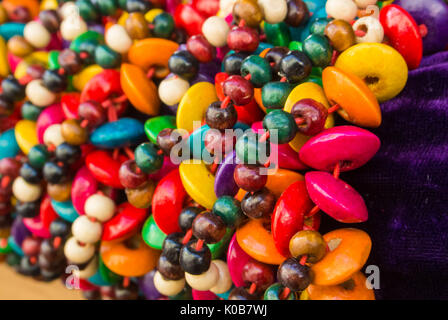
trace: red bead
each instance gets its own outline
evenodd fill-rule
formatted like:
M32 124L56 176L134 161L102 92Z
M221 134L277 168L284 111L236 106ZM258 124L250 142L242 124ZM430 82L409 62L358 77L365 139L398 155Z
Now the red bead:
M319 102L313 99L302 99L294 104L291 110L291 113L296 120L301 119L303 123L297 125L299 132L309 136L313 136L320 132L325 128L325 124L328 114L326 108Z
M80 103L80 94L76 92L72 92L74 93L67 93L62 95L61 100L62 111L67 119L77 119L78 117L78 107Z
M245 105L251 102L253 98L254 94L254 89L252 83L239 75L233 75L226 79L223 84L223 91L226 96L229 96L235 105Z
M147 209L140 209L133 206L130 203L126 202L117 207L117 214L111 219L104 223L103 228L102 240L107 241L124 238L129 235L134 233L140 226L146 218L147 214Z
M190 37L187 41L186 46L187 44L187 49L199 62L206 63L211 61L215 57L216 51L214 47L209 43L203 35L197 35Z
M85 160L86 165L96 180L105 185L115 188L123 188L119 178L119 171L122 163L129 159L122 154L118 155L117 159L113 158L111 153L103 150L97 150L88 154Z
M274 271L272 266L253 260L251 260L244 265L242 272L242 278L246 286L252 285L252 283L256 284L256 291L263 291L272 284L275 280Z
M135 160L127 160L121 164L119 171L119 178L121 183L125 188L129 188L134 189L139 187L145 183L148 180L148 176L143 171L139 170L136 164Z
M239 27L241 26L237 26L232 28L229 33L227 38L227 42L230 49L237 51L253 52L258 48L259 42L259 37L257 31L249 27L245 26Z
M174 15L174 19L178 27L181 27L186 30L189 36L203 33L201 32L202 25L205 19L196 9L194 9L192 5L188 4L180 4L176 9Z
M267 179L267 175L262 175L260 172L260 166L240 164L236 166L234 173L234 179L236 183L240 188L249 192L253 192L257 191L261 189L266 185Z

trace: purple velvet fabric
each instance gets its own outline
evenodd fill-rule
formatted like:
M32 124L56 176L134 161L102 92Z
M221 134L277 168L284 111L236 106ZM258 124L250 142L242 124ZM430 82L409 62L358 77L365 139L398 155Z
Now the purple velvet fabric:
M448 299L448 120L448 50L425 58L419 69L410 72L407 86L398 97L381 105L383 121L380 127L372 131L381 139L382 145L377 155L365 166L356 170L342 174L341 178L349 183L363 195L369 210L369 219L367 223L351 226L363 229L371 235L373 244L371 255L367 264L376 264L380 270L380 290L376 291L377 299ZM327 218L323 219L322 232L342 225Z

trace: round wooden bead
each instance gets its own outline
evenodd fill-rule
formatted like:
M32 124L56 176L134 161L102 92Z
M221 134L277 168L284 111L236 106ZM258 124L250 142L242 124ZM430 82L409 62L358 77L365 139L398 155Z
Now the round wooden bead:
M62 21L60 28L61 34L64 40L71 41L75 39L75 38L88 30L88 27L86 23L80 16L76 15L70 15L70 16Z
M163 277L160 273L157 270L154 276L154 285L157 290L158 291L162 294L168 296L172 296L177 294L182 291L185 286L185 278L184 278L177 280L168 280Z
M82 127L81 126L77 120L73 119L66 119L61 125L61 133L65 141L70 144L73 145L77 146L86 143L86 142L88 138L88 133L86 129Z
M86 201L84 207L85 214L89 217L94 218L102 222L104 222L112 218L115 212L115 205L114 201L110 198L104 195L98 194L92 194Z
M48 183L47 186L47 192L50 197L54 200L60 202L64 202L70 199L71 193L71 182L66 182L68 183L52 184Z
M287 14L287 1L283 0L259 0L258 3L264 16L264 20L270 24L276 24L282 22L285 18Z
M358 7L359 8L363 9L368 7L370 5L375 5L377 2L377 0L354 0L354 1Z
M21 36L16 35L8 40L7 47L9 52L18 57L24 57L31 53L33 50L33 48L28 41L27 41Z
M220 294L226 292L231 288L233 283L232 281L227 263L221 260L212 260L211 264L216 266L219 274L217 283L213 287L209 289L212 292L216 294Z
M328 15L336 19L341 19L350 22L354 20L357 15L357 7L353 0L328 0L325 7Z
M259 6L258 5L256 0L237 0L233 7L233 14L234 20L238 23L242 20L244 20L246 25L253 28L257 28L263 19L263 15Z
M67 18L76 14L77 14L78 10L77 6L76 6L75 2L69 1L70 2L66 2L60 7L59 12L60 15L62 19L67 19Z
M124 27L118 24L116 24L107 29L105 36L105 41L108 46L115 51L123 54L128 52L133 43L131 38Z
M319 232L311 230L301 230L294 235L291 239L289 243L289 250L293 258L299 258L304 255L307 255L307 262L315 263L322 259L326 253L326 244L322 236Z
M214 287L218 283L219 275L219 270L215 264L211 263L209 269L203 273L198 275L194 275L186 272L185 275L185 279L190 286L194 289L201 291L207 291Z
M188 82L180 77L176 76L172 76L174 77L167 78L162 81L161 82L158 89L159 96L162 102L169 106L172 106L180 102L185 93L190 87Z
M151 179L143 185L137 188L131 189L125 189L125 190L129 203L133 205L134 207L143 209L144 208L148 208L151 204L152 199L155 188L155 184Z
M61 124L53 124L45 130L43 138L44 142L47 146L52 145L56 147L65 142L65 141L62 135Z
M28 23L25 26L23 33L24 37L30 44L36 48L42 48L46 47L49 43L51 39L51 35L47 29L40 23L36 21L32 21Z
M69 261L77 264L81 264L86 262L90 260L94 256L95 252L95 246L91 244L82 244L77 241L75 237L70 237L66 242L64 248L64 253L66 257Z
M202 27L203 36L204 35L209 43L216 47L221 47L226 45L227 41L227 36L230 30L230 29L227 23L223 18L216 16L209 17L203 24Z
M329 22L325 28L324 33L329 40L334 49L338 51L343 51L356 43L356 38L351 24L346 21L342 20L333 20Z
M56 95L45 87L43 81L38 79L36 79L29 82L26 87L26 95L32 104L39 107L45 107L55 102L56 99Z
M31 184L27 182L21 177L19 175L14 181L12 186L12 190L14 195L19 201L24 202L32 202L38 200L41 195L42 189L40 185L38 184Z
M366 16L359 19L353 24L353 30L361 30L367 33L362 37L356 36L356 43L361 43L365 42L372 43L372 42L381 43L384 37L384 30L379 20L375 18L370 16Z
M102 231L102 224L97 221L93 221L86 216L82 215L77 218L73 223L71 228L73 236L80 242L84 243L93 244L101 239Z
M148 24L144 16L141 12L134 12L129 14L129 16L126 20L125 24L125 28L130 38L136 40L147 38L149 34L149 29Z

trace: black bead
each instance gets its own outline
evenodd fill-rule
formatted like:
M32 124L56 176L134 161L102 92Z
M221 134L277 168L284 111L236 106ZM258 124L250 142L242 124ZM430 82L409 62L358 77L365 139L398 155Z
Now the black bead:
M176 28L173 33L174 35L174 41L179 44L181 44L186 43L186 42L188 39L188 35L185 30L180 28Z
M45 239L41 242L39 255L47 259L47 260L59 263L63 262L65 258L63 251L63 246L61 245L56 248L53 245L53 241L55 241L51 238L47 238L49 239Z
M125 288L122 283L119 283L119 284L115 286L115 298L118 300L134 300L138 299L138 297L139 289L137 284L131 281L130 281L128 285Z
M40 274L40 268L38 264L36 263L32 264L29 257L27 256L23 256L20 261L19 269L18 270L21 274L29 276L36 276Z
M228 300L257 300L257 297L254 295L250 294L246 288L242 287L236 287L230 292Z
M57 220L52 221L50 225L49 229L51 236L64 238L68 236L69 235L71 231L71 227L70 223L69 223L64 220L60 219L55 219Z
M65 74L63 75L59 74L57 70L46 70L43 75L43 82L46 88L53 92L58 93L62 92L62 91L66 90L68 83L68 82L67 78Z
M20 175L23 179L29 183L34 184L40 183L42 179L42 175L41 171L33 167L28 163L24 163L21 168L20 171Z
M81 149L79 146L75 146L67 143L62 143L56 147L55 152L56 159L63 162L67 164L71 164L77 161L81 156Z
M101 300L101 295L100 290L94 289L92 290L82 290L82 293L83 297L87 300Z
M180 264L183 270L188 273L195 275L201 274L205 272L209 269L211 261L211 252L207 245L203 245L200 250L196 250L197 239L188 243L188 244L183 247L180 253Z
M277 272L277 278L280 283L284 286L295 292L305 290L309 285L312 281L313 275L309 267L305 265L300 264L297 260L293 258L289 258L282 263L279 268Z
M175 264L179 264L180 251L181 251L183 245L182 242L184 235L181 233L172 233L167 236L164 241L162 247L162 253L171 263Z
M274 65L270 67L273 69L273 74L277 76L278 76L278 72L280 71L280 62L282 59L289 51L286 47L273 47L266 53L265 58L270 64L274 62Z
M188 51L184 50L185 51L180 51L176 52L169 58L168 65L171 72L183 78L188 79L192 79L197 75L199 67L199 63L195 57Z
M291 51L281 59L280 64L280 75L287 78L288 82L293 83L297 83L303 80L309 76L312 68L312 64L310 60L304 53L300 51L295 50Z
M172 280L178 280L183 278L184 276L184 272L181 267L179 263L175 264L169 261L167 257L168 256L166 256L162 254L159 258L157 266L157 270L167 279Z
M234 53L229 55L226 55L223 60L224 70L227 74L232 75L240 75L240 71L243 60L249 55L239 52L238 53Z
M126 10L128 13L137 12L145 13L150 10L150 5L149 1L139 0L127 0L126 3Z
M222 130L227 129L233 128L238 119L238 115L233 103L230 102L226 108L221 108L221 102L217 101L212 103L207 109L205 116L206 124L211 128Z
M2 89L2 93L5 97L11 101L19 101L25 98L25 87L20 84L17 79L16 80L13 76L9 76L3 80L1 84Z
M243 198L241 202L241 208L244 214L249 217L255 219L266 217L266 218L273 212L276 202L275 195L271 193L268 189L264 188L260 190L253 193L248 192Z
M44 179L48 182L52 184L57 184L63 182L64 178L65 178L67 173L67 169L65 165L61 165L53 161L47 161L44 166L43 169L43 173Z
M17 201L15 208L18 215L25 218L32 218L38 215L39 213L40 206L40 202L38 199L37 201L31 202L23 202Z
M203 211L200 208L191 206L183 209L180 214L178 219L178 223L182 231L186 232L193 227L192 226L193 221L198 214Z
M8 116L12 114L14 110L14 103L8 98L3 94L0 94L0 117L4 117Z

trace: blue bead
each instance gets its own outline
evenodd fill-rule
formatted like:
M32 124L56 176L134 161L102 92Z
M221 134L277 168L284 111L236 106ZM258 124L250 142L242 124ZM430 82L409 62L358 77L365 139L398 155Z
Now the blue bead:
M16 141L14 130L15 129L11 129L4 132L4 133L0 135L0 159L14 157L17 155L20 150L20 149Z
M6 41L16 35L23 36L23 32L25 27L25 23L7 23L0 25L0 34L5 40Z
M79 215L75 209L71 200L65 201L66 202L61 202L53 200L51 200L51 203L52 207L59 216L63 219L69 222L74 222Z
M8 238L8 243L9 245L16 254L23 257L24 255L24 253L19 245L17 244L12 236L11 236L9 237Z
M104 124L97 128L92 134L90 138L93 145L100 148L112 149L124 147L137 144L143 141L145 134L143 124L137 120L132 118L122 118L116 121Z

